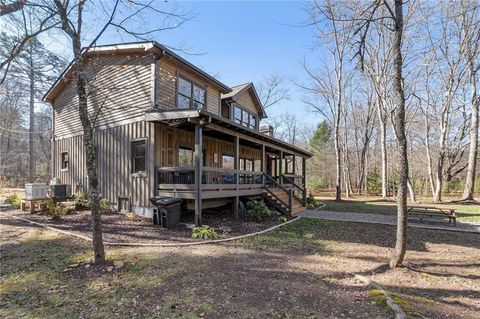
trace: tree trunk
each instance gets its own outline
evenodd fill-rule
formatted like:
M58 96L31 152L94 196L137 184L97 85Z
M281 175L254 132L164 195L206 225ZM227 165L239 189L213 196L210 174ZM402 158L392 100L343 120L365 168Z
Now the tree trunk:
M407 204L406 200L407 196L408 166L407 141L405 131L405 98L402 84L403 80L402 77L403 59L401 50L402 46L403 30L403 13L402 0L395 0L395 24L393 53L394 55L394 66L393 85L394 89L396 106L395 117L395 127L399 151L398 153L399 159L399 181L397 201L397 228L395 249L390 262L390 268L396 268L402 264L406 252L407 220L406 212Z
M335 121L335 145L336 167L336 193L335 200L337 201L341 201L341 173L342 175L341 166L341 154L339 136L339 131L340 109L340 105L338 105L337 117Z
M471 106L472 110L471 115L470 141L470 145L468 163L467 173L464 192L463 197L464 200L472 200L474 192L476 167L477 163L478 147L479 111L479 101L477 96L476 87L476 72L473 67L473 62L470 58L468 67L469 69L471 92Z
M91 204L92 225L93 239L94 261L97 264L105 262L105 255L102 234L101 212L99 206L99 198L97 168L97 162L96 147L94 143L94 132L92 124L89 117L88 108L88 104L86 88L86 82L83 58L81 54L81 43L80 36L76 33L72 36L73 48L76 64L76 77L77 93L79 100L79 113L84 132L83 139L84 149L85 147L87 173Z
M30 45L29 52L29 182L32 183L35 181L35 166L34 143L33 138L34 126L34 101L35 95L34 74L33 55L32 50L34 49Z
M381 106L378 106L379 121L380 125L381 147L381 153L382 159L381 160L382 168L381 172L382 192L382 198L385 199L388 197L388 184L387 173L388 175L387 168L387 159L386 136L386 120L384 116L382 115Z

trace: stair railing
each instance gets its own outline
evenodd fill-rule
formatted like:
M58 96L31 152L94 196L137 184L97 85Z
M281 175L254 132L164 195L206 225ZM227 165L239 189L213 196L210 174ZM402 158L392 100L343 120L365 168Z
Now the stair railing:
M303 206L306 206L306 188L302 187L295 183L293 179L289 178L288 176L282 175L283 179L284 179L294 187L299 190L302 194L302 198L297 198L301 203L302 201Z
M290 215L292 211L292 190L286 188L275 180L274 178L265 173L263 173L264 177L264 189L273 197L282 204L287 207L287 211ZM288 203L287 203L276 195L271 189L272 187L279 188L288 194ZM273 185L275 186L268 186L267 179Z

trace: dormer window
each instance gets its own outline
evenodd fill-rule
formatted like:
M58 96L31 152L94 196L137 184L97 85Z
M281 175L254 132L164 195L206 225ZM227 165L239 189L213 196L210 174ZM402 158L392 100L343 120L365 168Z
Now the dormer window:
M197 109L204 109L205 107L206 93L205 89L186 79L182 77L178 77L177 93L177 109L190 109L192 108Z
M234 111L234 122L243 126L247 127L251 129L255 129L256 127L257 120L256 116L242 108L238 106L235 106Z

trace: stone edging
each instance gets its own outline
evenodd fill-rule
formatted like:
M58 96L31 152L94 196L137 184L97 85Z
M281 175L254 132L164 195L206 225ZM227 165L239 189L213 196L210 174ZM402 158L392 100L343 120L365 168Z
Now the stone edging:
M104 241L104 245L109 246L116 246L159 247L173 247L192 246L218 243L227 242L250 237L263 234L271 231L293 222L303 217L298 216L293 219L278 225L273 226L264 230L234 237L223 239L219 239L203 241L188 242L178 243L163 243L165 244L157 243L132 243L112 242ZM76 237L80 239L85 240L90 242L93 240L89 237L77 234L40 223L6 213L0 211L0 215L1 215L46 228L47 229L63 234Z

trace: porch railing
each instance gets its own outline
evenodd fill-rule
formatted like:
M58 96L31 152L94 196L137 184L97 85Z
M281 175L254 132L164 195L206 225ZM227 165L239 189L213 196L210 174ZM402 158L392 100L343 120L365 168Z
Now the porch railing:
M238 185L256 185L263 186L264 182L264 177L262 172L238 170L232 170L213 167L202 167L202 185L236 185L238 180ZM157 168L157 181L159 189L177 188L178 185L195 185L195 172L194 167L163 167L161 168Z

